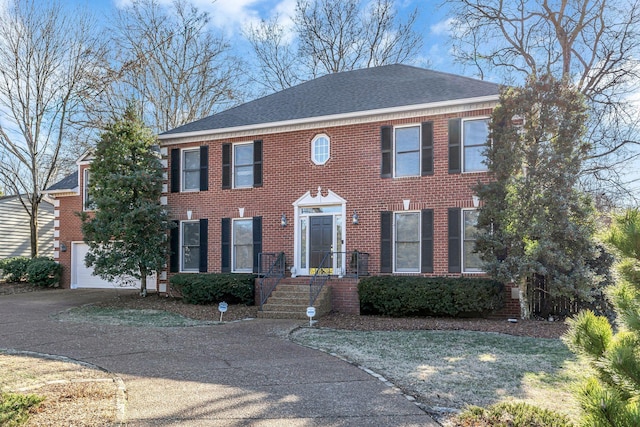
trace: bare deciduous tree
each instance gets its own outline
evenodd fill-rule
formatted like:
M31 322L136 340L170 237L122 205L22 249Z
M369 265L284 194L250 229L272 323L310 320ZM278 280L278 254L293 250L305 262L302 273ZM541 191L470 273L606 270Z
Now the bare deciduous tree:
M141 103L144 121L156 132L161 132L207 116L234 102L240 96L237 92L241 79L239 62L229 55L229 44L223 37L215 36L208 27L209 16L184 0L176 0L168 7L163 6L159 0L134 0L130 6L120 11L115 28L120 57L122 78L115 97L121 105L110 107L110 111L121 111L123 106L133 98Z
M88 15L74 10L73 15L64 10L59 3L49 3L45 5L35 0L13 0L0 14L0 160L0 179L6 190L19 196L20 200L30 219L31 242L31 256L38 256L38 212L42 197L41 191L47 188L56 177L59 155L64 143L73 137L72 118L83 114L83 100L96 96L103 89L105 75L104 60L105 50L102 38L94 31L96 25Z
M246 36L252 46L258 61L263 84L271 90L281 90L305 80L325 74L395 63L400 63L414 59L422 44L421 37L412 30L417 17L417 8L403 20L398 17L393 0L377 0L367 3L357 0L297 0L291 35L277 17L248 29Z
M637 143L637 111L630 102L629 94L640 88L640 2L636 0L487 0L445 0L452 8L454 15L452 34L455 54L459 62L473 67L480 77L498 73L505 82L511 84L522 80L526 77L546 74L570 81L586 96L590 108L589 139L591 146L582 175L600 180L596 187L606 186L611 190L620 185L619 175L624 172L624 165L636 156L633 152Z

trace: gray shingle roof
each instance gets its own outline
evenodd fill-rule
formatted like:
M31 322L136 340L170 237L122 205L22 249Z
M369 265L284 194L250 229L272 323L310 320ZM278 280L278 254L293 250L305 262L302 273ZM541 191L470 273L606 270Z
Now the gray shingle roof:
M78 172L73 172L48 188L47 187L46 191L67 190L72 190L78 186Z
M404 65L396 64L326 75L272 94L168 131L161 135L167 135L253 125L382 109L496 95L499 93L499 85L493 83L441 72Z

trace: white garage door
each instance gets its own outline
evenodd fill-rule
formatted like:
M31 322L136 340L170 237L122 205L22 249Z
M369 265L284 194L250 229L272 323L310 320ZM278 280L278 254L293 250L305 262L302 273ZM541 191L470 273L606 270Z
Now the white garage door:
M140 281L129 276L124 276L120 279L112 282L104 280L98 276L93 275L93 268L86 266L84 260L85 256L89 250L89 246L83 242L74 242L71 246L71 254L72 258L71 269L71 289L84 288L140 288ZM156 288L156 275L147 278L147 290L153 290Z

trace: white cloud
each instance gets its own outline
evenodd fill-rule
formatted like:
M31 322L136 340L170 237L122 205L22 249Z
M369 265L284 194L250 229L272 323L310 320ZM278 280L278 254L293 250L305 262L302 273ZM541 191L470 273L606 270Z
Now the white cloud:
M455 18L448 18L434 24L430 27L431 34L438 36L446 35L450 35L453 25L455 22Z

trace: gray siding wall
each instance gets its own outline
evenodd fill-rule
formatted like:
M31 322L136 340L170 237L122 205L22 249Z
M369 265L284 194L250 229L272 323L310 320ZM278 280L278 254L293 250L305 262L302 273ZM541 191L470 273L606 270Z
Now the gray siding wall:
M30 256L30 239L29 218L18 198L19 197L5 197L0 200L0 259L18 256ZM40 204L39 213L39 252L41 256L53 256L54 207L49 203L44 201Z

